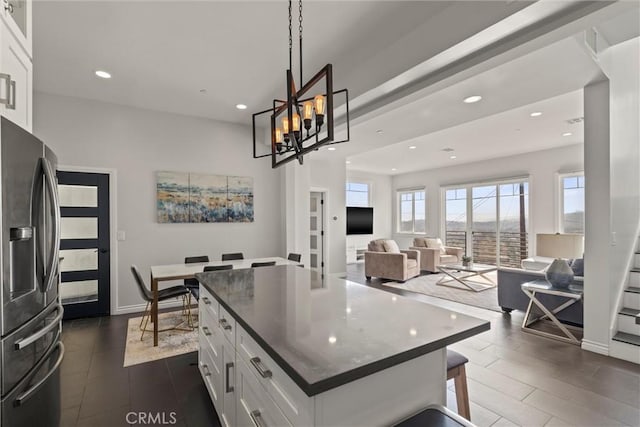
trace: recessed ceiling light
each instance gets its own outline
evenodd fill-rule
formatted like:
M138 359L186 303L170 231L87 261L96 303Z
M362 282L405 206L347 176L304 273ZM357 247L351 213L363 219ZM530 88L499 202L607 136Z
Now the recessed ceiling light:
M104 79L109 79L112 77L110 73L106 71L100 70L95 71L95 73L96 76Z
M409 331L410 335L412 336L416 336L417 334L417 330L415 328L411 328Z
M329 343L333 344L336 343L337 339L335 336L330 336L328 340L329 342Z
M454 155L452 155L451 154L450 159L455 159L458 157Z
M445 147L447 148L443 148L442 151L445 152L453 152L454 150L453 148Z
M572 136L572 133L570 132L566 132L561 135L564 137Z
M412 150L418 148L416 146L412 145L412 146L407 147Z
M378 129L377 131L376 129L376 133L381 134L385 133L384 132L382 129Z
M392 168L391 171L395 171L398 169L396 168Z
M538 117L542 115L542 112L533 112L529 115L532 117Z
M347 160L346 161L345 163L347 164L351 164L351 161Z
M200 89L199 92L203 94L206 94L207 93L207 89Z
M337 149L334 147L328 147L328 151L334 151Z
M482 96L478 95L474 95L468 97L463 100L464 103L468 103L469 104L479 102L481 99L482 101Z
M237 103L236 108L240 110L244 110L247 109L247 105L243 104L238 104Z

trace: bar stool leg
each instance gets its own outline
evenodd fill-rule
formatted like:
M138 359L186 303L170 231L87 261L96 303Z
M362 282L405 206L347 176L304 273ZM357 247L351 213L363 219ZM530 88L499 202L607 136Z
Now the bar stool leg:
M458 372L454 379L456 398L458 410L459 415L470 421L470 408L466 374L465 366L463 365L457 368Z

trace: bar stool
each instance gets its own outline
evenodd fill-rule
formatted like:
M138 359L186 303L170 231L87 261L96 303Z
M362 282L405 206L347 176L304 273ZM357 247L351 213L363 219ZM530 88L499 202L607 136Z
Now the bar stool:
M452 350L447 349L447 380L454 378L455 391L458 410L460 415L470 421L470 408L467 384L465 365L469 360L463 355Z
M395 424L395 427L475 427L472 423L440 405L431 405L418 413Z

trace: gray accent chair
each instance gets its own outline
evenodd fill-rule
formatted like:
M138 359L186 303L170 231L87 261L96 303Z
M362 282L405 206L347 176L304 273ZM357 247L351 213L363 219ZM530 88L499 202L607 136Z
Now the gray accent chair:
M498 303L504 312L510 312L514 310L526 311L530 300L521 290L521 285L526 282L545 279L545 275L544 271L536 271L512 268L502 267L498 269L497 279L498 283L497 289L498 295ZM560 321L581 326L583 325L583 303L579 302L560 312L557 316ZM549 295L539 295L538 298L546 307L551 308L558 306L566 300L566 298ZM575 276L572 284L583 286L583 277L579 276Z
M439 248L434 247L430 247L428 243L434 239L420 237L418 238L414 238L413 245L410 249L419 251L420 255L420 260L421 270L434 273L438 273L439 271L437 267L444 264L453 264L460 263L464 254L463 248L443 246L444 251Z
M377 239L368 243L368 251L364 252L365 264L365 274L367 281L374 277L388 279L396 281L403 282L413 277L420 275L420 261L419 252L414 250L400 250L395 241L387 239Z

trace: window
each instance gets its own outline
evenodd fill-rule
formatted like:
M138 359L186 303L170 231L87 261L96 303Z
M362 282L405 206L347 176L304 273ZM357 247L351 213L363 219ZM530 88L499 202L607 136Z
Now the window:
M359 207L370 207L369 192L369 184L366 183L348 182L346 184L346 206Z
M399 218L398 231L406 233L426 233L426 217L425 192L423 188L419 190L403 191L398 191L399 203Z
M585 193L585 183L584 174L582 172L573 174L565 174L560 176L561 204L561 209L560 213L561 221L561 231L564 233L573 233L584 234Z

